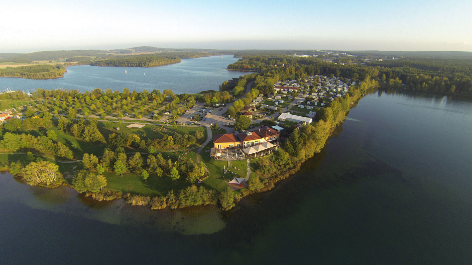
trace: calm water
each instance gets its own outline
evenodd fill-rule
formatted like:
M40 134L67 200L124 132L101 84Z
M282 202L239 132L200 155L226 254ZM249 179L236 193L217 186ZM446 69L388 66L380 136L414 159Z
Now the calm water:
M59 88L72 90L75 89L82 92L89 91L97 88L117 90L122 91L125 87L139 92L145 89L149 91L156 89L162 91L166 89L171 89L175 94L190 93L196 93L206 90L218 90L220 85L225 81L247 74L247 73L225 70L228 65L239 60L231 55L221 56L206 57L191 59L183 59L181 63L165 66L148 68L134 67L108 67L90 66L86 65L67 67L67 71L63 78L44 80L36 80L17 78L0 78L0 91L9 88L12 90L33 91L37 88L48 89L55 89Z
M348 119L321 153L307 162L299 173L278 185L273 191L245 198L232 212L224 213L213 207L151 212L148 208L128 206L121 201L99 203L83 198L71 189L63 188L50 190L28 186L17 182L8 174L0 175L0 264L141 264L145 263L162 264L469 264L472 257L472 162L472 136L472 102L443 97L401 95L373 94L362 99L356 108L352 109Z

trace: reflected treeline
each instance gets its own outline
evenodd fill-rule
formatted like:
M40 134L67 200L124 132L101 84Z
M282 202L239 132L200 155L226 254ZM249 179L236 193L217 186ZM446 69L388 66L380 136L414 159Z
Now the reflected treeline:
M29 189L34 196L35 196L35 198L44 203L50 205L59 205L63 203L68 201L71 196L66 187L61 186L53 189L43 188L45 187L30 186Z
M87 196L83 193L78 193L77 195L78 201L79 201L85 206L95 209L105 209L112 206L114 204L113 201L108 201L102 200L104 201L99 201L94 199L90 196Z
M219 240L213 240L214 247L220 247L227 248L236 247L238 252L250 251L250 246L242 242L251 242L252 238L258 235L270 223L279 218L283 218L297 212L299 207L305 199L307 189L317 188L323 186L322 176L317 175L316 172L323 160L326 153L326 147L320 153L316 154L302 165L301 170L295 175L276 184L275 188L267 192L255 194L249 196L240 201L234 209L223 213L227 223L225 229L216 235Z
M225 214L227 224L225 229L216 235L221 240L216 240L213 247L233 248L239 253L251 253L251 247L250 242L260 235L260 231L265 231L268 225L278 219L284 219L300 211L300 207L305 204L304 202L316 192L348 185L354 185L363 179L386 174L396 176L401 182L406 181L403 177L401 171L369 155L360 149L355 150L357 161L345 161L347 166L339 167L339 161L324 160L328 149L324 148L321 152L305 162L298 173L291 177L278 183L274 189L265 193L250 195L242 200L235 209ZM343 150L334 148L330 144L330 151L335 153L344 152Z
M472 101L472 98L464 96L457 96L445 94L431 93L419 91L406 90L400 89L379 89L377 93L380 98L384 93L387 95L397 96L401 96L408 99L417 100L429 101L434 100L442 103L444 99L448 100L463 101L468 101L468 102Z

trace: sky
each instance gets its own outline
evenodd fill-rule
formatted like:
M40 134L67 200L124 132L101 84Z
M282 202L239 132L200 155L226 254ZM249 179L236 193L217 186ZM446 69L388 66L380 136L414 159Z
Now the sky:
M171 0L127 0L95 0L69 1L45 0L0 0L0 53L17 52L31 52L49 50L93 49L117 49L141 46L151 46L165 48L246 49L364 50L404 51L472 51L472 1L468 0L402 0L392 1L364 0L348 1L336 0L312 1L246 0L233 1L219 0Z

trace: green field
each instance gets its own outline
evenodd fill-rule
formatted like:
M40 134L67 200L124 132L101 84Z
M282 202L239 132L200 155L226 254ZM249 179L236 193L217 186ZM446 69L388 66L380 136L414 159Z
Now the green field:
M316 112L317 110L317 108L316 107L311 110L304 108L300 108L297 106L293 106L290 110L292 111L294 115L297 115L305 117L307 116L305 115L310 113L310 111Z
M32 102L33 101L21 100L0 100L0 111L1 111L12 108L18 108L16 107L27 105L27 104Z
M123 177L113 173L105 173L106 178L108 183L107 188L113 191L121 191L124 193L138 194L148 196L164 196L171 190L176 191L185 188L190 185L190 184L183 180L172 181L169 177L163 177L161 178L155 175L150 175L146 181L142 179L139 175L131 173L123 174Z
M198 131L204 131L204 139L206 139L206 131L205 127L199 126L167 126L151 125L147 125L142 128L126 128L131 124L125 123L115 123L113 126L113 130L108 132L116 132L116 128L120 128L119 131L121 133L125 132L128 133L133 133L139 135L145 132L146 138L155 139L162 139L166 135L171 135L174 133L178 133L182 135L187 134L194 135Z
M75 159L82 159L84 153L93 154L98 157L103 155L104 149L107 145L102 143L94 144L89 143L78 140L72 136L65 133L61 131L54 127L50 130L54 130L57 136L57 141L62 143L69 147L73 151Z

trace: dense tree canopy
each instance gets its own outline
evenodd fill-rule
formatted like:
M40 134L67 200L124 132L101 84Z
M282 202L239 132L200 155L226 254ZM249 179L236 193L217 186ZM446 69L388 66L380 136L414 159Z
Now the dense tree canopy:
M236 120L234 127L236 130L240 131L248 129L251 123L251 119L249 117L242 115L240 115Z
M39 162L32 162L25 167L22 171L23 177L27 183L31 185L46 186L48 187L60 184L64 181L62 175L58 170L59 167L57 165L47 161L43 161Z
M84 192L90 191L91 192L99 192L103 190L107 185L107 181L105 177L102 175L97 175L96 173L88 171L89 170L81 170L73 180L73 185L76 190L81 193Z

